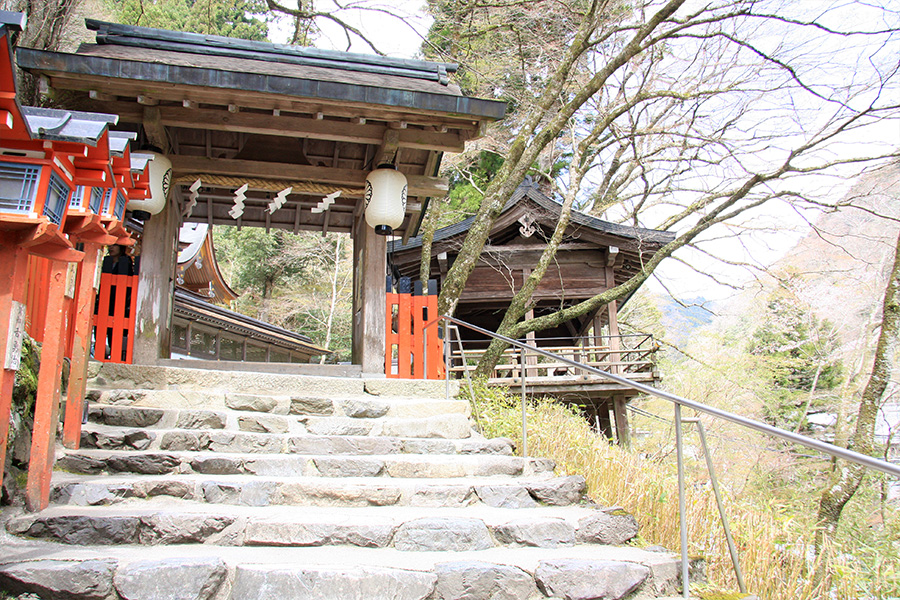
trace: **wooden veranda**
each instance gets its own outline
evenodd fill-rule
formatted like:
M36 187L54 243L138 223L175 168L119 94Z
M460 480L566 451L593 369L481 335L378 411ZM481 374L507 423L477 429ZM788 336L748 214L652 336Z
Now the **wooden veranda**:
M492 372L487 384L494 386L502 386L518 392L524 387L524 393L531 398L550 396L578 407L593 426L609 438L625 442L630 439L625 404L638 394L635 390L603 377L532 352L524 352L524 357L519 349L507 348ZM650 334L552 339L542 338L541 350L647 385L655 385L661 380L656 365L657 344ZM483 349L460 350L451 344L451 373L458 378L465 378L465 372L478 363L484 353Z

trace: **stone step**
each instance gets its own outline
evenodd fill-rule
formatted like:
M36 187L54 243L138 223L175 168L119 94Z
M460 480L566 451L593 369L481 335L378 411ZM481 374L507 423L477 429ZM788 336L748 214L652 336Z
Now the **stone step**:
M322 600L394 599L399 600L441 600L575 598L658 600L674 596L680 589L680 561L676 555L624 546L581 545L552 548L520 547L496 547L478 551L444 552L411 552L388 548L334 546L323 552L320 547L215 546L206 544L93 546L85 548L38 540L15 538L4 533L0 543L5 552L0 557L0 589L14 593L35 593L43 597L76 600L116 597L131 599L194 598L201 600ZM702 564L694 563L691 577L701 574Z
M401 397L442 399L448 397L446 381L408 380L379 378L371 379L348 377L337 371L335 377L281 373L199 369L190 368L186 366L132 365L92 362L89 366L89 388L99 390L115 388L137 390L219 391L240 394L266 394L281 395L310 394L322 397L365 395L387 397ZM454 398L458 392L458 381L450 381L449 397Z
M86 449L168 451L207 451L233 453L285 453L319 455L355 454L360 455L391 454L513 455L513 442L504 438L486 439L476 435L461 439L420 438L408 437L261 433L210 429L173 429L131 428L88 424L82 430L81 447Z
M238 475L334 477L441 478L477 477L500 475L514 476L550 473L555 467L554 461L546 459L526 459L510 456L482 455L436 455L402 454L361 456L347 455L332 456L292 454L246 454L206 452L171 452L81 450L69 452L57 459L56 468L67 472L91 475L99 474L132 473L159 475L172 473L218 475Z
M357 419L398 418L421 418L454 414L469 415L470 409L468 402L454 399L389 396L322 394L284 394L238 393L210 390L189 391L177 390L93 389L86 395L91 404L106 407L103 411L91 411L91 419L102 423L150 426L158 422L173 424L181 421L194 422L205 420L227 426L230 411L238 411L231 422L236 423L239 416L251 416L257 412L269 415L323 417L345 417Z
M89 408L89 420L94 423L115 427L138 428L146 430L164 429L182 429L220 431L224 430L263 433L285 433L330 436L380 436L418 438L465 439L472 436L473 430L467 415L452 413L419 418L356 418L339 416L331 417L289 417L277 415L230 415L221 411L193 410L176 411L151 408L119 407L104 405Z
M581 503L584 497L585 481L581 476L552 477L548 474L525 477L492 476L488 477L463 477L452 479L428 479L353 477L336 478L318 477L273 477L242 475L144 475L82 476L56 471L51 488L51 503L79 505L111 505L130 499L143 499L161 496L218 504L253 506L287 505L298 506L387 506L462 507L480 503L503 508L527 508L537 505L566 506Z
M37 514L23 514L8 521L6 527L12 534L76 545L165 544L210 544L226 546L353 546L396 549L410 552L482 550L498 546L554 548L579 544L621 545L637 536L638 527L634 518L620 509L584 507L503 509L480 505L463 509L400 507L333 508L311 507L299 512L291 507L230 507L191 502L174 503L158 499L149 501L125 503L112 507L54 507Z

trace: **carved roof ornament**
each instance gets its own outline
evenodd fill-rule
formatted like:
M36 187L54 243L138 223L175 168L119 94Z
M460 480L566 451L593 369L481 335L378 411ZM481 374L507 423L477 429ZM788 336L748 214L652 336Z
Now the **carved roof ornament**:
M530 214L523 214L517 221L522 225L519 229L520 234L525 238L529 238L537 232L537 228L535 220Z

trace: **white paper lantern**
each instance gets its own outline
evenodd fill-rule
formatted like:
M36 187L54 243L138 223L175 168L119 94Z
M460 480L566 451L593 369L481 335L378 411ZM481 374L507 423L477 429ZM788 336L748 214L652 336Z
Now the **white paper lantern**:
M392 164L383 164L378 167L367 176L365 194L365 210L366 222L375 229L375 233L379 235L392 235L393 229L400 226L404 219L407 201L407 178Z
M142 211L151 215L159 214L165 208L172 178L172 162L165 156L155 152L140 153L154 156L146 168L150 170L149 183L149 197L142 200L135 199L128 202L128 211Z

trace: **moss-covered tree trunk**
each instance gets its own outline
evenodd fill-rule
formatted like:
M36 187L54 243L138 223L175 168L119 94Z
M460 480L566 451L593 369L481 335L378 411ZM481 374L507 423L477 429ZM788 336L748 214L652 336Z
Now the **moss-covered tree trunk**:
M881 324L871 374L864 389L857 414L855 429L847 444L847 448L866 455L875 455L874 435L877 413L883 401L884 393L890 380L900 332L900 237L898 237L892 270L884 295ZM830 481L821 494L818 515L818 527L815 540L817 555L826 541L836 533L843 508L856 492L865 474L865 466L838 460L834 464ZM821 569L815 574L818 581L823 579L825 574Z
M533 295L555 257L569 223L572 209L578 186L571 186L562 205L559 218L556 227L541 256L535 268L524 282L522 287L514 296L497 331L501 335L509 336L512 332L512 328L523 318L533 303ZM475 376L479 378L487 378L506 348L506 344L494 338L476 368Z

